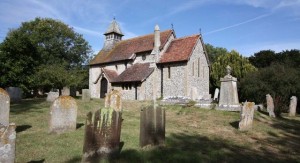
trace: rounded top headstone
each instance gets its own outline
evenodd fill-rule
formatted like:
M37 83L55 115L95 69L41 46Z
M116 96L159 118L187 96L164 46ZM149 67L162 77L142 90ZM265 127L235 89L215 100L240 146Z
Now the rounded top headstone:
M61 109L69 109L75 107L73 106L77 106L77 104L74 98L70 96L63 96L65 95L58 97L55 101L54 103L59 103L61 107Z

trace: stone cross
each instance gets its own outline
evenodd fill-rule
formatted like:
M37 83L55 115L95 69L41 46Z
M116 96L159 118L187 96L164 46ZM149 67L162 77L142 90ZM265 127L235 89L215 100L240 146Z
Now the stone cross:
M297 97L296 96L292 96L290 99L289 112L289 116L295 116L296 115L297 101Z
M270 94L268 94L266 95L267 107L267 111L269 112L269 116L272 117L276 118L274 117L276 117L274 111L274 104L273 99Z
M50 113L49 130L50 133L58 133L56 134L64 133L64 132L76 130L77 109L78 107L76 102L74 98L70 96L61 96L55 100L52 105L50 109Z
M121 95L119 91L114 90L106 95L105 99L105 108L101 108L94 113L88 112L85 127L85 136L83 150L82 162L99 162L104 159L110 159L117 156L119 154L121 146L120 145L120 140L122 117L122 100Z
M16 125L13 123L12 123L7 126L5 126L0 124L0 162L3 163L14 163L15 159L15 149L16 137L16 133L15 128L16 130Z
M8 126L9 124L9 120L10 104L10 99L9 95L4 89L0 88L0 124L5 125L3 126Z
M242 131L251 129L252 127L253 122L254 110L255 103L253 102L245 102L242 108L240 118L239 126L239 130L243 130Z

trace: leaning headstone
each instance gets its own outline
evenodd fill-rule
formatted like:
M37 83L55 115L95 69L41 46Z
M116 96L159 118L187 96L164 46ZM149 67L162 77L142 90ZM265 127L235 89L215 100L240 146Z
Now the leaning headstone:
M120 94L118 91L113 91L108 94L105 101L105 108L101 108L93 114L91 111L87 115L85 131L85 137L84 141L82 162L98 162L103 159L110 159L118 156L121 149L120 143L120 139L122 118L122 102Z
M220 89L216 88L214 94L214 98L213 99L214 101L218 101L219 94L219 90Z
M244 130L248 130L252 128L254 112L254 108L255 104L254 102L245 102L242 108L240 118L239 126L239 130L246 131Z
M63 96L70 96L70 88L68 87L63 87L62 92L61 92Z
M273 99L270 94L267 94L266 96L267 106L267 110L269 114L270 117L274 117L275 118L276 117L274 111L274 104Z
M61 96L55 100L52 105L50 109L50 113L49 130L50 133L58 133L56 134L64 133L64 132L76 130L77 109L78 108L75 99L70 96Z
M18 87L9 87L7 88L6 89L6 90L10 97L10 102L20 102L22 99L22 90Z
M52 102L59 97L59 92L56 92L50 91L47 96L46 101L51 102Z
M222 110L234 111L238 111L240 110L240 106L238 97L237 86L237 78L231 76L231 72L232 70L230 66L227 66L226 68L227 74L225 77L220 79L221 83L220 91L219 106L217 109Z
M14 163L15 159L15 153L16 133L15 128L16 130L16 125L13 123L12 123L7 126L3 125L0 124L0 163Z
M165 138L165 109L164 109L160 107L159 106L155 108L152 106L147 106L149 107L145 107L141 110L140 119L140 146L143 147L149 145L160 145L164 144Z
M4 89L0 88L0 124L5 125L3 126L8 126L9 122L9 118L10 106L10 99L9 95Z
M297 101L297 97L296 96L292 96L290 100L289 111L289 116L295 116L296 115Z
M90 101L91 98L90 91L89 89L82 89L82 100L87 102Z

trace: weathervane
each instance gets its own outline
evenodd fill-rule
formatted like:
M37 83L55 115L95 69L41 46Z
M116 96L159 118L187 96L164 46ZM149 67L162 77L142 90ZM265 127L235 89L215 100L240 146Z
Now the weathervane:
M171 25L172 30L174 30L174 27L172 22Z

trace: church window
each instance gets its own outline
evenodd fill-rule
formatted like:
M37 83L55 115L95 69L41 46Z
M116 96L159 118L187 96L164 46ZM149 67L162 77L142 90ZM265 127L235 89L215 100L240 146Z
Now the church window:
M171 69L169 65L168 68L168 78L171 78Z
M118 70L118 65L115 65L116 70Z
M127 63L125 63L125 69L127 69Z

